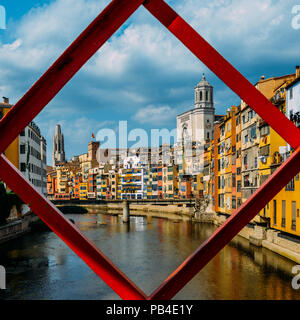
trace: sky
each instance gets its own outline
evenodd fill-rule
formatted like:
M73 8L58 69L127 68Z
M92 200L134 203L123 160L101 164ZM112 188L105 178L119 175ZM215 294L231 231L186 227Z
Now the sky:
M127 121L128 131L141 128L150 133L151 129L176 129L176 115L193 108L194 98L194 87L201 79L204 72L208 81L214 86L214 99L217 114L225 113L227 108L240 103L240 99L194 56L142 6L122 27L87 63L46 107L35 120L48 144L48 163L51 164L52 138L57 123L61 124L65 139L66 158L87 152L87 146L92 134L102 129L113 129L118 135L119 121ZM263 74L266 78L295 72L295 66L300 64L300 30L295 5L300 5L300 1L283 0L169 0L168 3L199 33L251 82L256 83ZM23 95L83 30L108 4L111 0L28 0L24 1L0 0L6 12L6 29L0 30L0 96L9 97L12 104L16 103Z

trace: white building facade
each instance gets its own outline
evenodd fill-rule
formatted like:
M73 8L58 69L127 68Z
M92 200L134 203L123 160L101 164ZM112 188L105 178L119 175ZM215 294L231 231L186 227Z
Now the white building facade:
M177 116L177 142L175 147L176 161L179 166L179 171L184 174L195 175L199 173L203 170L203 161L201 161L205 144L210 141L213 137L215 114L213 94L213 86L209 84L203 74L202 79L194 89L195 100L194 104L194 108Z
M205 76L203 75L202 79L195 88L195 101L194 108L177 116L177 141L179 144L183 140L187 141L204 143L204 142L213 138L213 127L215 111L214 107L213 96L213 87L206 80Z
M47 193L47 156L46 158L47 150L47 146L45 138L41 134L39 127L32 121L21 133L19 137L19 166L20 170L25 177L42 193L46 195Z

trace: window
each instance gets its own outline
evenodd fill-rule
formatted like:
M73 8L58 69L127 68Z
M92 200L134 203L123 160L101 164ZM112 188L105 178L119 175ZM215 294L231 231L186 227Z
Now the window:
M294 191L295 190L294 177L286 186L285 190L288 191Z
M293 99L293 87L291 87L290 90L290 94L289 98L292 99Z
M236 175L234 172L232 175L232 187L236 187Z
M26 172L26 164L25 163L21 163L21 164L20 168L22 172Z
M203 97L202 96L202 91L200 91L200 100L201 102Z
M284 227L286 226L286 201L284 200L282 200L282 221L281 226Z
M274 225L276 225L277 217L277 204L276 200L273 200L273 221Z
M205 94L205 98L207 102L208 100L208 91L206 89Z
M243 162L246 167L248 163L247 158L247 154L246 154L243 159Z
M236 197L234 196L232 196L232 209L236 209Z
M20 154L25 154L25 145L23 144L21 145L20 146Z
M238 198L237 201L237 206L240 207L242 203L241 198Z
M267 126L264 126L260 128L260 136L263 137L270 134L270 128L267 124Z
M252 126L250 130L250 137L251 141L257 138L256 130L256 126Z
M250 121L253 117L253 113L251 109L248 113L248 118Z
M248 143L249 138L248 140L248 134L246 134L244 138L244 144Z
M25 136L25 130L21 130L23 131L20 133L20 136ZM1 117L0 116L0 118L1 118Z
M291 226L292 230L296 230L296 201L292 201L292 224Z
M269 157L270 153L270 145L266 145L266 146L260 148L259 151L259 155L262 156Z
M249 187L250 186L249 175L245 175L244 178L244 187Z
M236 156L234 152L232 155L232 165L235 165L236 163Z

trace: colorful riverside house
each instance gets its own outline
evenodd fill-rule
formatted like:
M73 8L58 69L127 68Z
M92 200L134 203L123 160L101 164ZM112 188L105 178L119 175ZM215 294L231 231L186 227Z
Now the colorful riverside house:
M236 113L239 107L235 106L232 106L231 109L228 109L225 122L225 210L228 215L236 211L237 205L237 200L236 177L237 172L236 165Z
M109 198L110 193L109 188L109 173L107 172L103 169L97 176L97 198L105 200ZM99 183L100 181L100 185L99 187Z
M274 198L269 204L270 227L285 233L300 237L300 183L299 174L291 180ZM294 122L296 126L300 127L300 81L299 66L296 70L295 80L291 82L285 87L286 91L286 115ZM277 157L278 162L284 161L288 154L293 152L293 150L289 151L291 146L287 145L287 155L285 147L281 147L281 151ZM271 173L276 167L278 166L273 166ZM274 156L272 160L276 160Z
M57 192L57 175L56 170L51 167L48 166L47 169L47 194L49 199L54 199L55 195Z
M178 198L178 165L172 164L168 164L164 169L166 172L166 178L165 189L166 187L165 194L165 198L168 199L174 199Z
M116 170L110 170L109 173L110 189L111 189L110 194L111 192L111 200L112 198L114 200L118 198L118 172L117 174Z
M144 193L144 180L143 182L145 168L141 166L139 158L134 156L124 158L124 167L121 171L121 199L143 199Z
M161 164L160 163L157 167L157 191L158 199L163 199L163 165Z
M73 176L73 188L74 192L73 197L75 199L79 199L80 197L80 193L79 186L82 181L82 174L80 173L78 173Z
M219 206L219 172L220 170L218 166L219 166L219 162L220 158L218 150L219 152L220 132L221 134L220 128L223 118L219 117L214 123L214 134L213 139L211 143L211 154L212 154L210 166L211 174L211 193L212 197L211 202L211 206L214 212L218 212Z
M286 141L279 135L262 119L258 116L259 142L258 162L259 172L259 185L262 185L266 180L287 157ZM263 76L256 85L257 89L263 93L281 112L286 113L286 86L295 79L295 74L288 75L266 79ZM271 219L273 208L273 203L271 202L260 212L260 216L264 219L267 218Z
M149 167L147 165L143 165L143 170L144 168L143 173L143 199L147 199L148 197L148 193L149 177Z
M203 174L198 174L197 176L196 193L196 197L198 198L204 195L209 197L211 193L211 172L212 152L212 145L213 141L210 142L212 143L210 143L205 144L204 148L204 152L203 163L201 166L203 165Z
M91 168L90 170L89 168L88 183L88 199L96 199L97 197L97 176L99 172L99 168Z
M242 163L241 154L241 113L240 106L239 106L236 111L235 117L236 121L236 153L235 151L236 159L236 185L235 189L233 186L233 192L237 193L236 194L236 207L238 208L241 206L242 202L242 184L241 167Z
M218 159L217 163L218 171L218 205L217 212L222 214L226 214L225 207L225 122L224 120L219 124L220 130L220 137L218 141Z
M67 169L63 165L60 167L56 167L57 177L57 193L62 194L69 193L69 183L68 185L69 176L68 178L69 173Z
M82 200L87 200L88 198L88 183L84 182L80 182L82 183L79 183L79 199Z
M259 176L258 163L259 137L258 130L258 117L256 113L243 101L241 101L241 118L242 122L241 133L241 154L242 164L241 168L242 174L242 202L246 201L256 190L258 187Z
M151 164L150 167L151 186L151 198L149 199L158 199L158 168L156 164Z
M153 177L153 173L151 169L151 165L149 163L148 170L148 176L149 178L147 186L147 199L152 199L152 189L153 179L152 181Z

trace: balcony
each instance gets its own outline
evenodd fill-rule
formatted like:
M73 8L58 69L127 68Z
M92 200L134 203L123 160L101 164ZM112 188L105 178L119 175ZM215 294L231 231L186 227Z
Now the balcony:
M268 125L266 121L264 119L260 118L258 122L258 126L261 127L267 125Z

